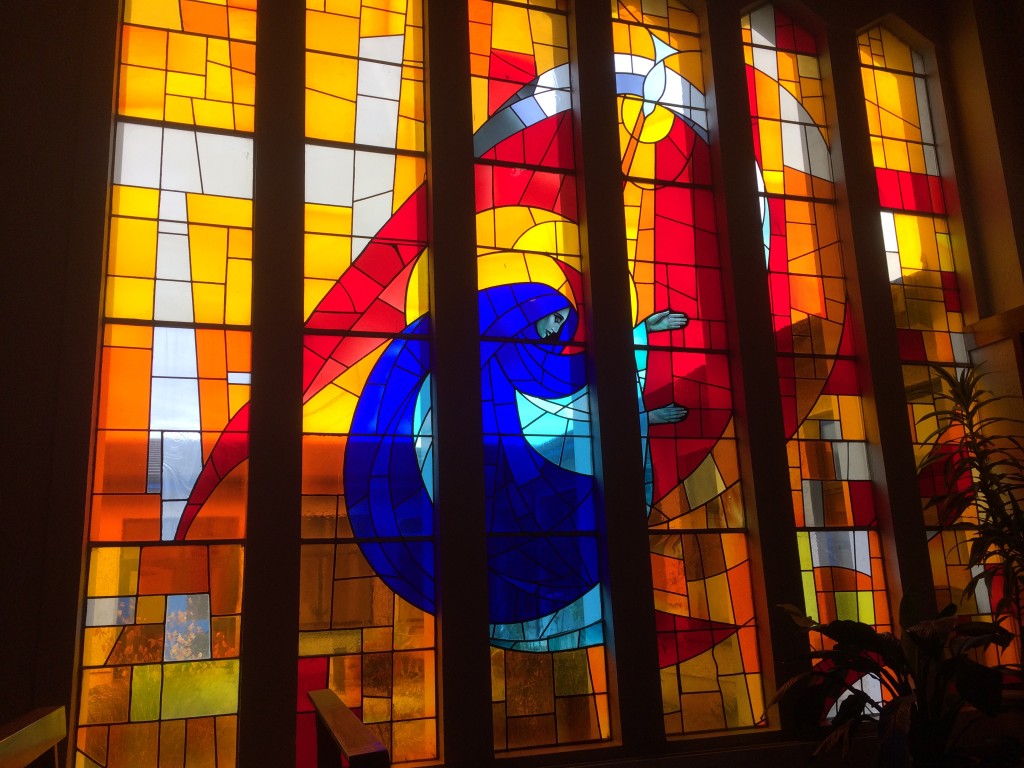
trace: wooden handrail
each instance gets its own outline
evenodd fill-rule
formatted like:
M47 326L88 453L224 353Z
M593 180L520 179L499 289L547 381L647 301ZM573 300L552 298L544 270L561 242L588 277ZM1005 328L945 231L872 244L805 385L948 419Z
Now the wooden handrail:
M324 689L307 692L317 714L317 747L319 768L337 768L340 763L339 756L344 756L351 768L390 768L390 757L387 749L367 726L359 720L331 689Z
M58 758L56 750L57 746L67 735L67 719L65 706L38 708L19 718L0 727L0 768L24 768L52 747L56 766Z

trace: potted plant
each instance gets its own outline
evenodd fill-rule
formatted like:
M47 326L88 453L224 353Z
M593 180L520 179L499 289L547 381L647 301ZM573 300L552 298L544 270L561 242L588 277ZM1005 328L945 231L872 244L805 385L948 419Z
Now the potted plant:
M936 618L906 628L901 638L856 621L837 620L821 625L793 606L782 606L799 626L827 637L832 647L807 654L815 663L811 669L785 682L776 697L788 701L796 718L818 726L832 712L826 735L813 754L818 756L837 746L845 753L851 738L864 723L874 723L878 733L878 765L926 767L972 765L1020 765L1022 747L1011 734L990 733L980 738L972 732L979 723L998 714L1003 709L1004 668L986 666L972 659L971 651L993 645L1006 648L1013 635L998 624L965 620L956 616L952 604ZM869 677L877 681L877 685L864 685Z
M927 439L936 441L936 447L922 463L922 468L940 481L933 502L941 513L941 521L954 529L967 532L969 539L968 566L974 574L966 586L964 596L973 596L983 582L989 595L995 598L992 608L995 618L1011 617L1019 630L1024 604L1024 448L1019 437L999 432L999 427L1015 420L991 415L991 405L1006 398L994 395L982 386L983 376L970 369L961 369L958 374L933 364L932 369L946 390L938 395L937 427Z

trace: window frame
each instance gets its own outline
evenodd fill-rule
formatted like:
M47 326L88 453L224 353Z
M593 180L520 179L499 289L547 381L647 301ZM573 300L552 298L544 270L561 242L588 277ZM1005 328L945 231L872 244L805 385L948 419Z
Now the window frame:
M289 127L265 128L257 111L257 153L255 206L257 207L254 228L264 232L255 238L254 268L258 262L265 261L266 270L260 278L254 277L254 286L262 282L262 286L254 288L253 328L267 328L265 343L256 340L262 333L254 333L254 371L263 366L255 361L260 355L264 360L273 360L277 354L287 356L294 353L289 346L296 333L296 327L301 331L301 310L290 319L287 318L282 328L278 321L291 304L281 301L281 283L275 279L276 269L285 269L290 286L296 275L280 262L286 261L274 257L295 248L294 233L290 229L277 239L266 239L262 249L258 243L278 228L285 231L286 227L267 226L266 221L281 222L282 205L288 210L288 220L299 235L299 248L296 253L301 253L301 162L302 126L299 125L299 139L294 146L279 146L276 150L271 143L281 129L289 141L294 141L295 125ZM740 225L738 222L754 221L756 193L750 196L750 188L754 188L753 179L747 185L736 183L744 174L743 160L748 154L745 143L749 142L749 131L744 120L736 123L737 107L742 106L745 112L745 89L736 88L735 51L739 50L738 20L740 15L736 8L724 7L725 3L709 3L709 8L703 10L709 40L715 41L707 47L715 49L715 57L708 69L718 111L716 121L718 124L716 180L720 183L719 204L725 210L722 218L725 239L728 241L732 254L725 261L735 263L737 253L753 250L760 255L762 253L760 240L749 235L755 228ZM738 330L735 331L739 346L734 347L734 358L743 360L742 378L736 377L737 389L742 392L750 448L745 450L750 454L740 459L746 468L744 480L753 490L747 504L761 509L775 508L774 505L783 497L788 505L788 487L776 474L780 464L785 467L784 452L778 453L777 444L782 443L781 430L773 435L772 418L765 413L771 411L772 392L763 390L767 371L775 374L774 354L768 352L773 346L755 343L764 338L764 329L757 323L759 291L763 293L754 278L732 280L733 295L726 299L733 304ZM892 306L888 302L887 282L880 286L870 266L865 266L868 260L856 258L855 253L871 253L881 242L880 232L877 230L877 190L875 189L866 129L858 129L858 116L863 114L860 100L847 105L834 98L835 120L838 133L844 137L839 150L833 151L842 155L841 183L846 184L848 205L849 233L844 233L851 240L847 261L853 262L852 269L858 269L856 281L861 291L860 298L850 297L857 306ZM898 387L898 366L889 365L896 358L891 354L894 344L886 339L888 334L882 318L868 313L856 312L857 322L863 326L865 359L859 362L869 377L876 398L874 413L866 414L867 422L876 424L877 433L871 437L873 449L883 455L874 459L882 462L889 480L879 491L885 495L890 509L916 509L904 506L909 498L917 498L912 472L908 473L907 452L898 450L898 431L894 424L906 424L901 382ZM282 507L274 501L276 498L282 504L294 506L295 510L288 524L298 526L298 492L292 498L289 491L281 489L295 486L298 449L295 448L300 430L294 429L295 412L283 413L277 424L267 424L264 432L258 432L255 420L252 435L254 460L262 461L267 470L251 473L267 480L267 486L250 485L250 499L254 500L250 506L249 520L254 521L262 512L275 512L277 517L286 518L289 515L281 514ZM257 659L272 658L286 645L294 645L298 627L290 634L281 629L280 614L273 609L278 607L269 595L284 594L287 584L294 583L291 600L297 600L297 566L294 568L294 578L276 581L256 588L253 573L265 570L258 567L258 560L281 563L281 550L275 546L280 539L269 529L256 528L256 540L250 528L247 549L253 549L248 553L248 568L246 569L246 595L266 588L264 596L255 602L255 610L274 615L273 630L277 631L257 633L257 627L267 627L265 619L252 626L253 617L257 615L247 608L245 624L250 626L244 641L246 644L243 668L258 666ZM272 676L269 672L264 679L243 671L240 698L240 723L258 710L265 713L262 720L253 719L250 726L240 726L240 764L247 764L242 756L244 747L251 750L249 754L260 754L263 759L268 759L263 743L267 741L283 741L272 736L280 734L281 723L272 714L282 708L274 709L266 706L267 700L276 697L267 695L275 690L283 695L284 709L288 709L289 718L283 722L294 723L294 671ZM465 685L467 670L480 669L479 651L468 651L478 640L474 619L480 619L480 600L474 601L459 593L459 590L443 590L441 601L446 607L446 621L439 621L442 646L446 646L450 664L445 664L440 691L450 690L457 685L460 688ZM558 755L558 762L610 756L613 754L638 754L653 749L656 752L675 753L705 747L747 744L776 738L774 734L755 734L749 737L745 735L729 735L688 740L685 746L674 740L666 746L663 736L647 742L637 735L650 731L649 721L630 724L628 720L621 722L622 748L599 747L591 754L590 750L571 751ZM464 739L466 733L488 733L489 716L485 718L482 712L489 714L489 706L479 711L471 702L481 700L481 691L485 691L489 705L489 678L484 678L484 685L477 686L471 697L467 697L465 706L446 713L442 726L449 738L442 739L448 765L481 765L483 762L472 762L481 758L481 743L486 745L489 762L490 744L485 738L475 738L470 744ZM270 53L270 39L261 39L258 50L259 61L280 61L290 55L293 58L290 67L282 67L270 83L270 71L276 67L258 66L260 76L257 88L261 89L257 98L267 104L268 99L277 103L293 103L295 96L287 90L295 85L296 71L299 85L295 90L302 97L302 66L301 59L297 70L294 55L287 50L278 49L277 53ZM922 528L915 525L913 520L900 522L897 518L886 524L893 529L883 531L883 538L896 546L885 547L888 552L900 549L899 579L904 584L904 592L910 585L916 590L924 579L931 586L930 570L915 565L913 556L907 561L908 552L923 548L917 541ZM826 54L830 59L835 92L845 92L851 76L859 78L859 63L856 61L856 34L851 34L849 28L830 28ZM271 364L265 371L264 402L276 405L266 409L266 414L274 411L282 395L289 392L296 369ZM792 574L783 573L787 569L762 563L764 592L761 601L765 605L774 605L773 599L785 594L792 588ZM290 9L284 7L288 4L267 0L260 8L262 29L269 27L271 18L277 18L281 26L274 36L295 40L296 30L293 17L285 21ZM754 514L751 515L751 528L761 543L761 550L778 552L772 545L791 547L795 551L795 537L788 536L788 544L784 526L758 525ZM95 265L82 264L72 267L85 278L81 284L98 287L83 292L84 298L76 300L74 312L78 316L90 316L82 307L98 294L100 279L93 279L100 272L99 259ZM763 614L775 648L794 647L790 645L793 637L799 637L800 634L778 620L771 613ZM78 214L75 229L85 237L79 241L87 244L103 242L104 236L96 234L106 223L108 216L99 216L98 221L105 223L86 222L86 216ZM96 209L95 202L81 203L81 199L97 189L100 163L93 162L82 173L90 178L85 190L78 193L79 207L90 212ZM283 196L287 189L294 189L297 181L299 192L292 201L278 198L278 207L270 204L270 197L260 200L277 186ZM601 351L594 356L617 361L623 357L623 348L602 342ZM435 292L443 290L440 297L433 296L436 307L446 306L454 296L465 296L465 285L449 294L447 289L435 288ZM614 641L613 649L624 657L627 650L626 645L642 636L642 629ZM284 453L291 460L287 462L287 480L281 480L281 437L291 446L292 453ZM54 492L61 499L79 498L84 479L70 485L70 490ZM437 394L439 410L442 402L449 402L449 409L466 403L451 395L452 389ZM619 420L623 423L608 427L604 439L611 441L610 434L628 434L630 427L625 424L625 417ZM81 449L65 449L71 454L72 466L79 467L90 464L81 458ZM449 132L442 141L451 146L444 150L459 155L455 133ZM619 691L619 711L627 710L630 695L625 689ZM459 547L475 541L473 534L467 534L469 538L450 543L456 554L461 554ZM621 611L629 609L628 599L623 607L621 594L612 614L621 622ZM765 651L765 659L773 659L777 671L787 660L777 652L774 656ZM464 171L451 171L447 165L444 173L435 175L438 181L451 172L451 179L464 178ZM601 186L594 178L600 174L591 173L588 181L586 171L583 171L586 188ZM451 568L458 561L458 556L450 554L442 560L442 568ZM532 762L528 756L515 756L501 759L512 764ZM579 30L597 14L577 14ZM451 55L450 36L439 35L447 47L447 59L458 60L458 56ZM590 207L595 224L608 216L602 216L595 206ZM76 339L91 336L89 326L75 333ZM82 434L82 418L76 418L76 434L80 443ZM628 664L621 660L612 666L622 672L628 671ZM431 9L434 15L434 30L437 31L437 9L440 3L434 2ZM623 477L616 470L610 478L605 478L604 486L609 480L622 481ZM114 69L97 79L108 85ZM70 404L71 412L81 408L82 397ZM439 165L444 151L432 143L433 151L442 153L435 157ZM450 209L434 208L434 220L442 220L441 211ZM91 131L87 135L95 138L98 132L94 123L90 123ZM107 110L106 124L108 135L113 120ZM85 253L105 252L105 249L86 247ZM844 49L852 46L854 58L851 72L849 51ZM99 47L98 59L112 48ZM896 579L890 584L891 595L896 596ZM606 412L624 412L628 416L628 409L604 409ZM440 68L438 63L428 67L435 75ZM251 738L241 736L244 728L250 728ZM299 217L295 226L295 204L298 201ZM944 112L940 103L934 106L937 115ZM815 28L821 33L821 20L815 20ZM443 199L438 190L433 191L436 201ZM283 163L275 171L274 157L278 153L277 162ZM464 244L466 221L460 228ZM460 359L464 351L452 354L452 359ZM77 667L78 652L69 663ZM463 308L476 306L474 302L463 302ZM867 150L867 166L862 163L865 147ZM936 130L941 130L942 118L936 120ZM441 350L437 350L440 371L442 365ZM460 247L458 239L452 244L456 253ZM289 14L299 17L301 31L302 12ZM298 554L298 536L296 535L295 562ZM792 12L789 3L777 3ZM294 149L298 149L298 165L295 164ZM280 114L288 110L274 109L281 121ZM289 179L289 184L279 184L281 178ZM775 377L768 375L769 389ZM89 70L90 73L101 71L100 66ZM295 293L301 295L301 275L299 276L299 290ZM92 313L95 315L95 307L100 305L100 301L93 304ZM604 154L607 161L608 145L604 145ZM947 179L951 164L945 164ZM268 492L264 498L259 492L261 488ZM434 278L432 284L436 286L442 281ZM96 14L109 19L113 14ZM91 326L91 335L95 338L95 326ZM876 303L883 294L886 302ZM76 370L85 370L80 361ZM257 352L257 344L262 344L262 352ZM721 89L715 89L713 83L720 83ZM301 40L296 50L303 51ZM734 279L739 271L733 266ZM462 711L468 722L457 714ZM610 17L602 20L610 26ZM723 179L730 179L730 185L725 185ZM439 243L436 240L433 247L439 250ZM456 649L468 649L466 655ZM300 350L301 340L293 349ZM267 254L265 259L260 259L258 254ZM896 370L896 380L889 374ZM723 115L732 115L732 119L724 119ZM291 647L289 659L295 656ZM458 158L449 158L450 162L457 162ZM439 451L443 438L439 435ZM290 679L290 687L282 682ZM84 468L76 474L85 475ZM755 545L751 552L760 551ZM789 560L780 555L779 561ZM264 309L256 309L258 302ZM254 380L261 374L254 372ZM256 402L256 388L254 388L254 402ZM254 598L247 598L247 606ZM730 44L730 35L736 39ZM479 388L476 388L476 397L479 397ZM257 452L257 443L263 444ZM469 440L462 440L464 444L470 444ZM109 34L99 37L106 40ZM450 707L453 697L445 707ZM263 742L258 737L263 732ZM630 487L627 480L623 487ZM428 31L431 22L428 15ZM77 260L86 263L87 258ZM884 273L884 261L880 270ZM440 318L434 320L440 326ZM475 285L471 287L475 296ZM273 16L276 11L281 17ZM619 676L625 679L629 674ZM104 60L103 66L110 65ZM451 112L457 114L458 110L454 109ZM91 432L91 424L86 429ZM486 606L482 615L486 616ZM436 227L434 237L439 231ZM297 610L292 612L297 617Z

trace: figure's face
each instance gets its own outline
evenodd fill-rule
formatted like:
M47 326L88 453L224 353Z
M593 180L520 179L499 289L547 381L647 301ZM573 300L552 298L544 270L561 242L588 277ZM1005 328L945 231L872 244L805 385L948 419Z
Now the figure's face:
M539 337L544 339L556 337L565 321L569 310L560 310L543 317L535 323L535 327Z

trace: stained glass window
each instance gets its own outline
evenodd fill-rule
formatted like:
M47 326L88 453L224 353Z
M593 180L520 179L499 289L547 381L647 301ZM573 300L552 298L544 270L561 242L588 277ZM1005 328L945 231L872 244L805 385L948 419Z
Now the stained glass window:
M735 442L727 336L709 144L709 127L698 16L681 4L619 0L613 4L616 76L628 255L634 301L634 336L656 619L666 734L675 734L751 726L762 721L764 708L743 501Z
M298 705L298 766L316 765L314 716L305 691L329 687L373 730L397 762L437 758L432 422L428 302L421 3L335 3L318 1L306 5L305 340L303 380L303 476Z
M469 81L456 96L431 86L434 115L457 99L472 110L465 151L473 156L477 325L467 329L480 354L458 364L481 375L482 433L469 436L483 457L487 625L477 629L490 655L490 722L494 754L606 746L625 738L615 676L638 674L636 659L613 656L614 638L646 629L613 624L603 515L629 515L646 541L636 556L650 563L653 590L637 590L658 664L648 690L660 735L684 736L767 726L761 638L768 631L748 503L755 496L741 482L745 417L758 395L739 396L729 273L743 267L725 250L704 17L678 0L613 0L599 10L610 29L619 151L606 168L583 167L578 88L588 75L573 47L574 10L568 0L468 0ZM126 0L121 36L80 665L76 766L236 764L251 388L264 380L250 362L254 190L255 0ZM298 594L279 608L299 614L294 656L277 661L295 673L296 765L311 768L318 759L310 689L331 688L388 749L396 765L443 761L439 635L444 587L435 490L435 350L432 312L452 297L433 281L433 266L452 254L432 253L429 174L445 173L428 153L424 0L307 0L305 7L305 115L303 252L279 256L303 264L302 392L300 541ZM761 219L732 225L760 227L780 390L790 492L759 506L762 531L776 514L795 515L798 562L768 566L799 573L807 612L817 620L852 619L890 629L890 617L861 382L867 374L846 283L849 248L842 245L824 60L814 35L777 8L764 5L740 21ZM964 323L922 58L882 26L860 35L861 60L907 400L918 458L930 452L936 389L925 363L968 365ZM626 238L612 246L631 296L632 341L613 353L591 321L585 190L598 178L621 204ZM599 440L592 372L614 356L629 371L628 424L639 418L640 445L613 446ZM930 506L927 534L940 597L956 600L967 579L961 543ZM618 452L638 458L634 507L604 510L602 482ZM919 477L924 501L934 494L934 472ZM986 614L989 596L981 589L971 609Z
M807 612L816 620L851 619L888 629L890 622L881 549L868 462L855 339L850 314L838 228L829 131L826 119L820 56L814 36L779 9L766 5L742 19L761 203L762 231L776 344L793 503Z
M919 464L930 454L946 450L934 435L940 425L935 416L936 409L948 407L937 400L944 386L928 364L941 364L953 372L969 365L959 281L966 255L954 247L950 231L924 57L884 26L877 26L858 37L869 130L879 195L881 226L891 288L907 407L916 458ZM932 572L940 606L955 602L965 614L989 615L993 603L983 582L972 597L963 600L963 590L973 573L967 568L968 546L964 532L951 529L954 520L942 519L934 499L946 489L945 468L941 461L921 471L918 481L924 510Z
M255 5L244 0L218 5L174 1L125 4L109 227L99 404L96 425L76 751L78 765L234 764L247 477L245 461L222 462L246 446L250 379L249 338L252 241L252 195Z
M583 340L583 304L567 19L562 2L545 3L543 8L486 0L470 0L470 34L476 193L481 359L494 738L497 751L608 739L610 731L594 488L590 408Z
M226 0L217 4L200 0L130 0L125 3L122 31L118 110L122 116L249 132L253 130L255 91L256 0Z

